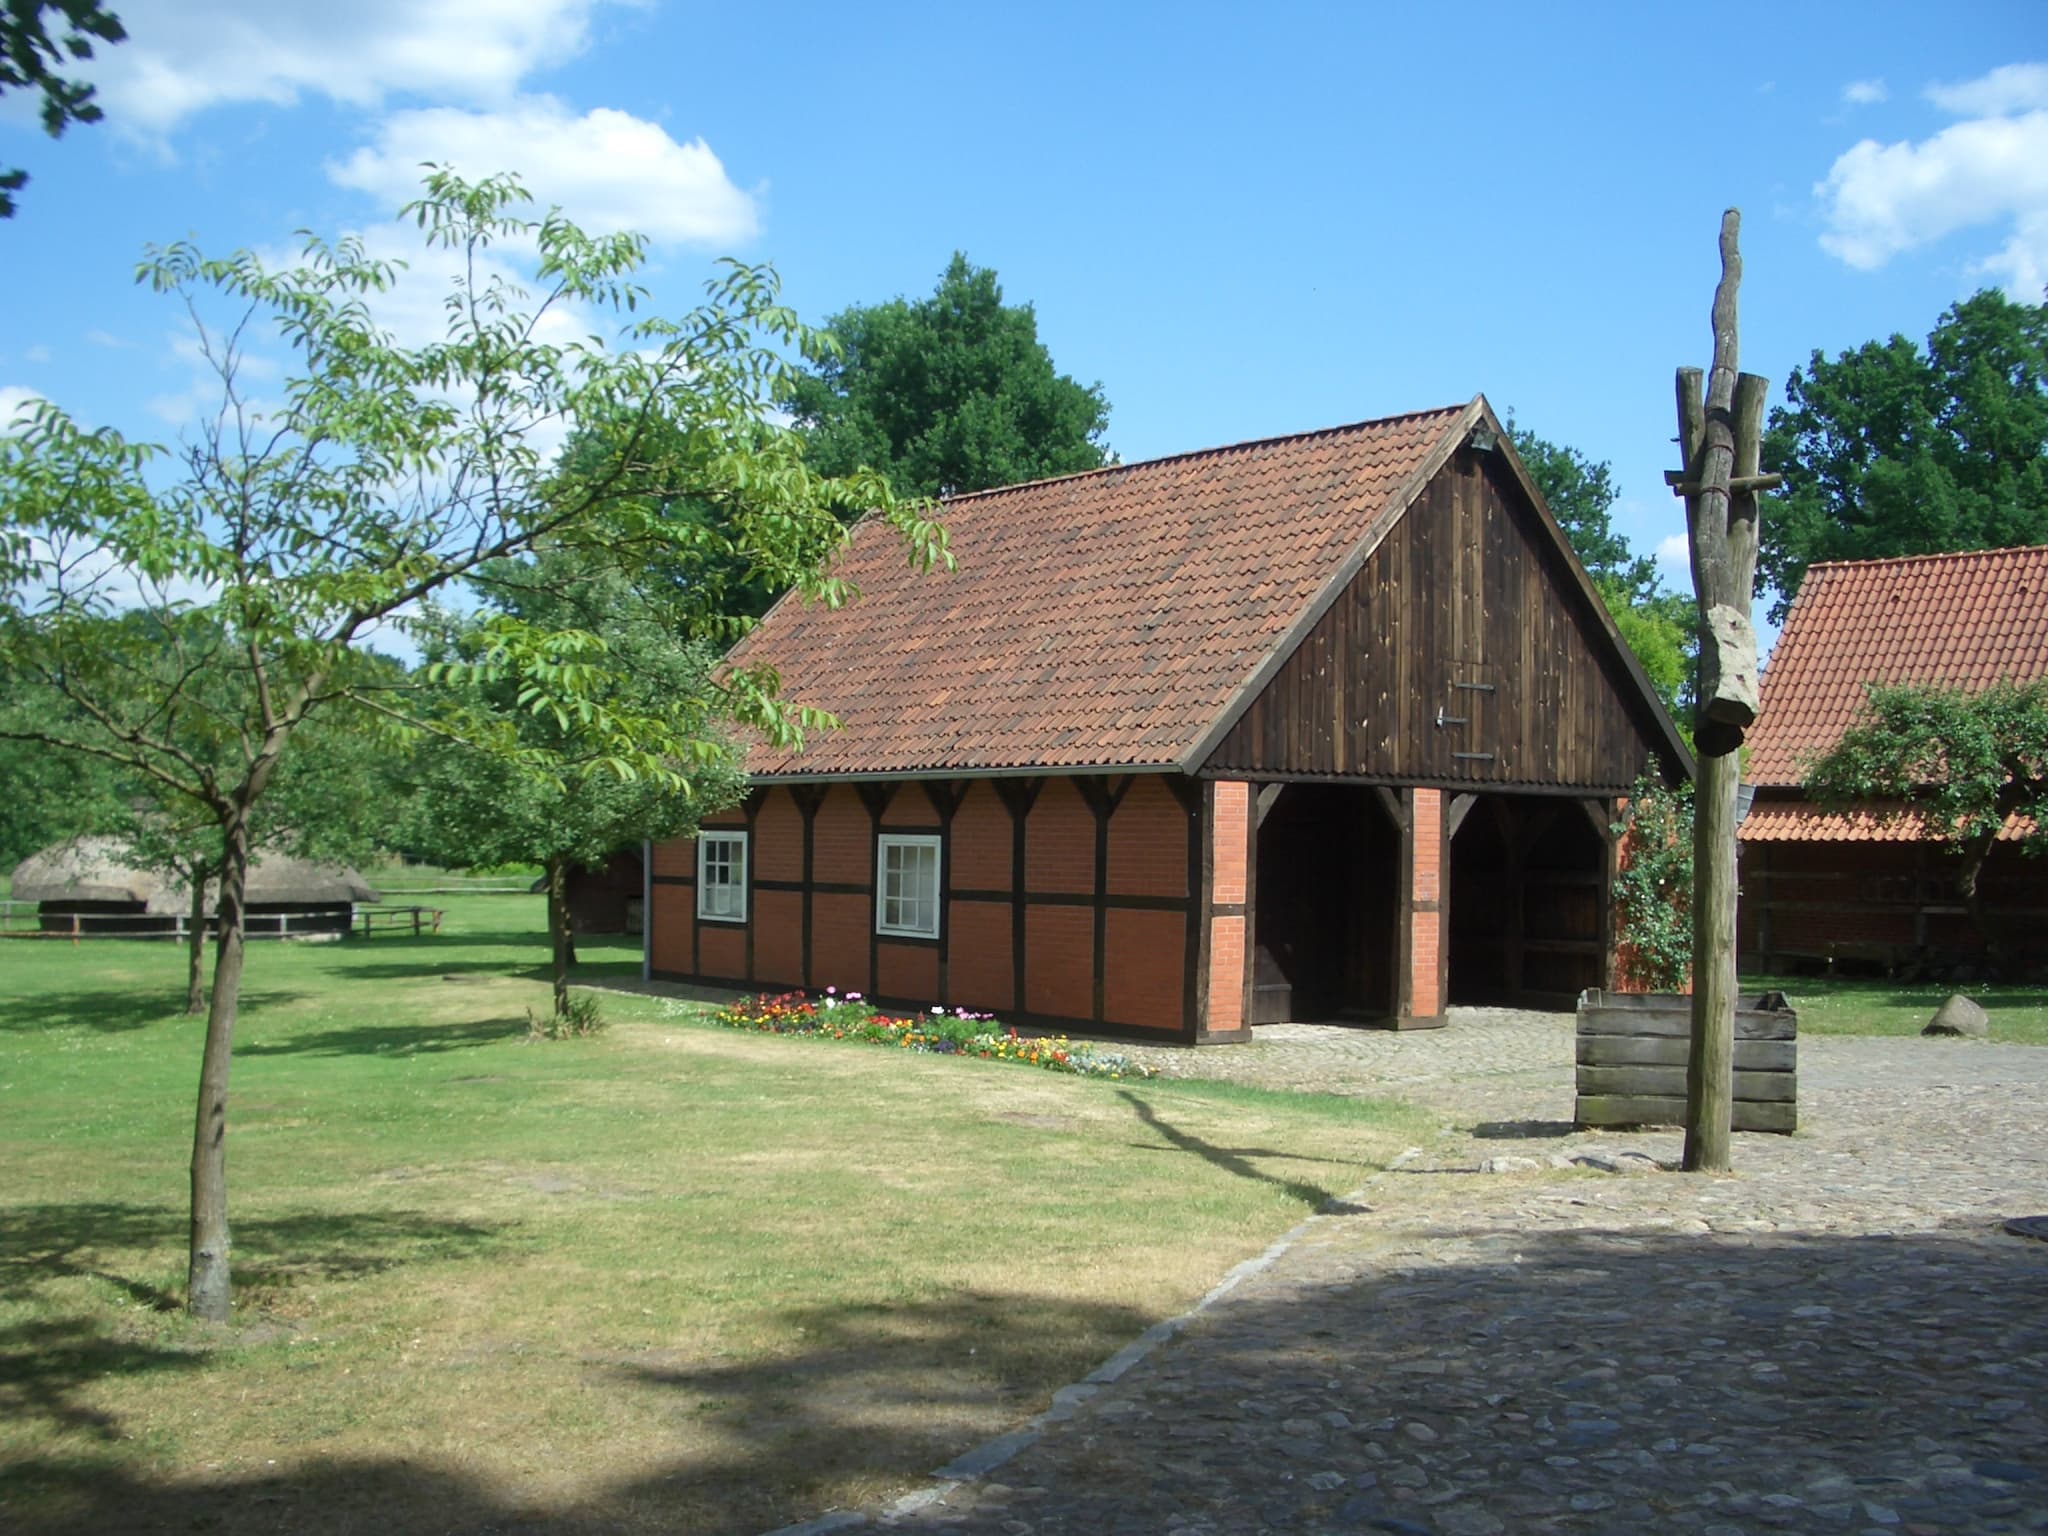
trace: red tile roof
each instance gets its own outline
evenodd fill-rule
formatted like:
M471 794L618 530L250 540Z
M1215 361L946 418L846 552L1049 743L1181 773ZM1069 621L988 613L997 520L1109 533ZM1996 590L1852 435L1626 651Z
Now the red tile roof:
M1805 761L1831 747L1864 706L1866 682L1929 683L1979 690L2001 680L2028 681L2048 675L2048 545L2029 548L1816 564L1808 570L1763 675L1758 723L1748 736L1747 777L1761 786L1797 786ZM1758 840L1746 821L1742 837Z
M842 729L812 734L800 756L755 746L746 765L753 776L884 774L1045 767L1160 768L1181 764L1264 659L1366 538L1387 528L1487 409L1482 397L1471 404L1090 472L951 499L943 511L958 569L916 573L886 524L862 524L836 567L863 595L837 611L784 599L733 653L734 662L775 667L790 699L836 714Z
M1926 838L1918 814L1878 815L1871 811L1825 812L1802 800L1756 802L1740 826L1740 840L1746 843L1833 841L1876 842L1916 842ZM2030 837L2034 831L2032 820L2016 814L2008 818L1996 841L2015 842Z

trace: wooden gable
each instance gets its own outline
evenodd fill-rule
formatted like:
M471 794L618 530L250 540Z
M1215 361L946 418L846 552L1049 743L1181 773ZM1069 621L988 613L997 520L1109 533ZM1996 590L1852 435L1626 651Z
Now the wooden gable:
M1205 775L1237 777L1326 777L1394 782L1615 792L1627 788L1669 738L1668 730L1545 513L1538 510L1505 446L1484 454L1466 446L1452 455L1245 706L1200 768Z

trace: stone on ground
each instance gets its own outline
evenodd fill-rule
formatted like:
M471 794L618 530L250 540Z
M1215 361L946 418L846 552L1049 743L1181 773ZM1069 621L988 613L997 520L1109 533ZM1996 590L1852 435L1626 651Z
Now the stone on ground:
M1982 1007L1964 995L1954 993L1942 1003L1921 1033L1926 1036L1953 1036L1984 1038L1988 1036L1988 1017Z

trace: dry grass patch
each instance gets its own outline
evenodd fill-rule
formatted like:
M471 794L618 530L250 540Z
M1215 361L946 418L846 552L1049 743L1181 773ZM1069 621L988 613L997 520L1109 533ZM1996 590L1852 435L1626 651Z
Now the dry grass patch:
M23 946L6 954L19 995L0 1003L0 1225L0 1524L17 1528L341 1532L388 1526L397 1508L409 1527L722 1532L762 1528L903 1487L980 1439L1011 1427L1150 1323L1183 1309L1233 1264L1425 1132L1417 1117L1392 1106L1190 1084L1085 1081L989 1063L733 1033L667 1016L654 999L606 998L615 1026L598 1038L528 1044L524 1009L544 997L538 901L457 897L452 931L438 938L253 951L230 1124L239 1310L225 1332L188 1325L180 1314L185 1146L199 1030L175 1017L178 957L169 947L129 944Z

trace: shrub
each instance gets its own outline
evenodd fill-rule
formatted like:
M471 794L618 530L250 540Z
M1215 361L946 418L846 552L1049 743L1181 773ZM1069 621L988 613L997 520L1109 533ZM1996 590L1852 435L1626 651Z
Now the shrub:
M1679 991L1688 984L1692 968L1693 804L1691 784L1672 790L1651 774L1638 780L1614 829L1621 838L1620 867L1614 884L1618 937L1617 967L1624 985L1651 991Z
M815 1038L847 1039L929 1054L949 1054L1012 1062L1075 1075L1116 1079L1154 1077L1155 1070L1121 1053L1072 1042L1064 1036L1027 1037L999 1024L992 1015L934 1007L916 1014L892 1015L873 1008L858 993L841 996L831 988L816 1000L799 991L740 999L712 1013L713 1021L728 1028Z
M607 1027L598 999L590 994L571 994L562 1012L541 1015L528 1008L529 1038L557 1040L595 1035Z

